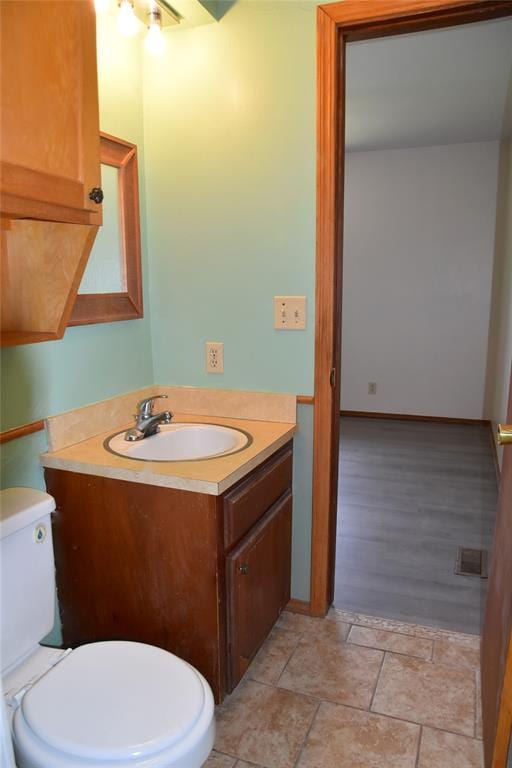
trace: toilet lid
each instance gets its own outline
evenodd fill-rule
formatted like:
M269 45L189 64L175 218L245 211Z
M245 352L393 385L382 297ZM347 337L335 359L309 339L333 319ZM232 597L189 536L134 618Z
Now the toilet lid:
M190 665L167 651L142 643L110 641L94 643L77 648L54 667L25 694L21 704L24 719L36 735L54 748L72 755L96 759L117 759L141 757L161 750L181 740L198 720L205 703L204 687L198 674Z

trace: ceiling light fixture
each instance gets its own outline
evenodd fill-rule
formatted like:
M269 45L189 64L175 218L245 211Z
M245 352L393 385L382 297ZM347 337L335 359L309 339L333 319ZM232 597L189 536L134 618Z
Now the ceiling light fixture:
M119 4L118 27L120 33L126 37L134 37L137 33L139 29L139 24L134 11L133 3L129 0L120 0Z
M165 48L165 39L162 32L162 16L160 8L153 2L148 13L148 31L145 40L145 47L148 52L154 55L162 54Z
M95 7L96 11L97 14L101 14L107 11L110 5L111 0L94 0Z

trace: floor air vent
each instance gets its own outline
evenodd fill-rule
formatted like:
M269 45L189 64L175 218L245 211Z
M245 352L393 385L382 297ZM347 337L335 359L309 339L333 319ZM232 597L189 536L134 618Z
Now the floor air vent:
M458 549L455 574L467 576L477 576L481 578L487 578L487 554L486 550L460 547Z

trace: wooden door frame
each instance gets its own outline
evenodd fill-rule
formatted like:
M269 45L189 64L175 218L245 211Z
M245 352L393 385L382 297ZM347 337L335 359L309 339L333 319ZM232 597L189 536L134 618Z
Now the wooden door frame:
M340 2L319 6L317 10L317 225L316 270L315 380L314 419L310 613L315 616L325 616L333 600L335 560L340 391L342 243L344 166L345 76L344 66L346 42L446 27L512 15L512 0L344 0Z

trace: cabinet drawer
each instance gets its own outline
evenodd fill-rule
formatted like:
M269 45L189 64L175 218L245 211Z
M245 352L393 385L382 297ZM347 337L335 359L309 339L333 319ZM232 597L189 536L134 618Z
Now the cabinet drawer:
M292 496L289 491L267 513L227 558L229 673L229 691L236 686L290 598L291 545Z
M292 484L293 454L291 444L288 444L248 478L226 495L224 499L224 538L226 549L236 543L254 524L283 494Z

